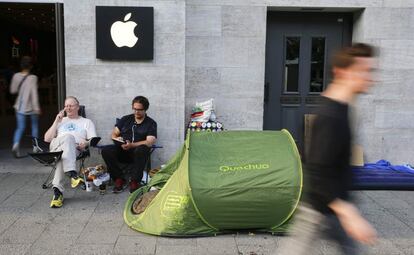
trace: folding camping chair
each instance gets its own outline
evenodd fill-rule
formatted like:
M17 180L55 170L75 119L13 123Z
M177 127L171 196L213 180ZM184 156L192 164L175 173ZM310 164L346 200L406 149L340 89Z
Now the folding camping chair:
M149 173L151 169L151 155L156 149L160 149L164 147L162 146L153 144L151 148L147 159L146 162L143 173L145 178L145 182L143 183L144 185L148 184L149 177Z
M37 152L32 153L28 153L30 157L31 157L45 166L48 166L52 168L49 174L46 179L42 185L42 188L44 189L51 188L52 182L57 165L60 160L62 156L63 151L51 152L49 150L49 143L43 141L39 141L39 139L35 137L32 137L32 141L33 147ZM98 143L101 139L100 137L93 137L88 141L89 145L77 156L76 161L79 162L79 170L83 169L86 158L90 157L90 147L96 147ZM78 112L79 116L86 117L85 109L85 105L81 105Z
M45 166L49 166L52 168L51 171L44 182L43 181L42 188L45 189L50 188L52 184L53 177L58 164L61 158L63 151L59 151L53 152L49 151L46 147L49 143L42 142L45 146L40 146L38 138L32 137L33 145L37 150L39 152L33 153L28 153L30 157L31 157ZM89 145L85 150L81 151L79 155L77 156L76 161L79 162L79 171L84 168L84 163L86 158L90 157L90 147L96 147L97 143L102 139L99 137L94 137L89 140Z
M143 173L144 174L143 177L145 177L145 182L141 180L141 184L145 185L148 183L149 177L149 173L151 169L151 156L153 152L157 149L159 149L163 148L163 146L157 145L152 145L152 147L151 147L147 158L146 161ZM122 162L120 166L121 170L130 178L130 177L132 170L132 164L128 163L124 163ZM103 145L99 146L96 146L97 148L101 150L102 149L106 146L111 146L109 145Z
M42 188L45 189L49 188L51 185L52 179L54 175L57 165L61 158L63 151L51 152L45 152L41 152L33 153L29 153L29 156L36 160L45 166L49 166L53 168L52 169L46 179L42 184ZM35 138L34 138L34 139L38 140Z

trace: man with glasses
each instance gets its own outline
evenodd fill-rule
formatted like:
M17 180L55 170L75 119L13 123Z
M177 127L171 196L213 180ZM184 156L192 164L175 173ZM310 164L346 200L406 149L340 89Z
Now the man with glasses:
M143 172L146 164L149 157L150 149L156 140L157 134L157 123L145 113L149 107L148 99L142 96L137 96L132 101L132 114L124 116L117 121L111 135L112 139L118 141L124 141L124 143L117 143L113 145L107 146L102 149L102 156L106 164L111 177L114 181L115 185L113 189L113 193L120 193L125 189L126 183L125 176L120 164L129 164L131 169L130 174L129 191L132 192L139 188L139 184L143 176Z
M45 141L50 143L50 151L63 151L62 157L57 166L52 184L54 193L50 206L52 208L60 208L63 204L63 193L64 189L63 184L65 174L71 178L71 187L74 188L78 186L84 180L78 176L76 169L76 158L78 154L88 146L88 140L94 137L97 137L95 127L92 121L79 115L79 102L74 96L68 96L65 101L64 109L58 113L52 125L45 134L44 139Z

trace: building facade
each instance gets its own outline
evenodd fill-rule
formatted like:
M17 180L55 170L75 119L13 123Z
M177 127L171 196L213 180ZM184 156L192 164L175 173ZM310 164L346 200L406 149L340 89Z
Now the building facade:
M356 143L362 145L366 161L370 162L385 158L393 163L412 163L414 132L414 103L411 98L414 93L414 53L410 50L414 43L414 0L351 0L347 1L329 0L113 0L63 0L64 41L64 59L66 82L66 95L75 95L88 109L88 116L95 121L99 135L107 142L116 118L130 112L130 100L137 95L143 95L149 98L151 104L148 114L158 122L159 143L165 148L156 153L152 159L156 162L166 162L184 141L185 129L194 102L214 98L217 117L227 130L262 130L264 125L265 85L268 73L266 67L267 35L269 27L268 14L274 12L311 13L323 15L331 12L346 15L351 19L350 41L371 43L379 48L377 79L371 93L361 96L355 104L360 109L354 118ZM95 6L150 6L154 8L154 57L152 61L104 61L96 58L96 47Z

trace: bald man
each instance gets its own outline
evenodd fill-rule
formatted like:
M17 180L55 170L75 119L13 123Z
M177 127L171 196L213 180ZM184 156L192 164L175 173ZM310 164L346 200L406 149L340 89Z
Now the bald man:
M65 101L64 109L58 113L52 125L45 134L44 139L46 142L50 142L50 151L63 151L62 158L58 165L52 182L54 194L50 206L52 208L59 208L63 206L63 190L64 192L63 182L65 175L71 178L71 184L72 188L76 188L84 180L78 176L76 169L76 158L82 150L84 150L88 145L88 140L94 137L97 137L95 127L93 123L90 119L84 118L78 114L79 108L79 102L74 96L68 96Z

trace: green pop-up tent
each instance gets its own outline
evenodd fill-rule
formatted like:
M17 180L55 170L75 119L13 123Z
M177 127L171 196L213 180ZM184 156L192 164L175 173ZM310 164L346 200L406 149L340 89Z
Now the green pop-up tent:
M252 230L275 232L284 232L289 221L297 206L300 197L302 185L302 173L300 157L293 139L286 129L281 131L228 131L216 133L206 132L189 133L183 146L161 171L152 178L148 185L139 189L130 195L125 206L124 213L125 222L133 229L150 234L169 236L192 236L207 235L247 229ZM136 215L132 209L135 200L150 190L151 187L162 188L142 213Z

